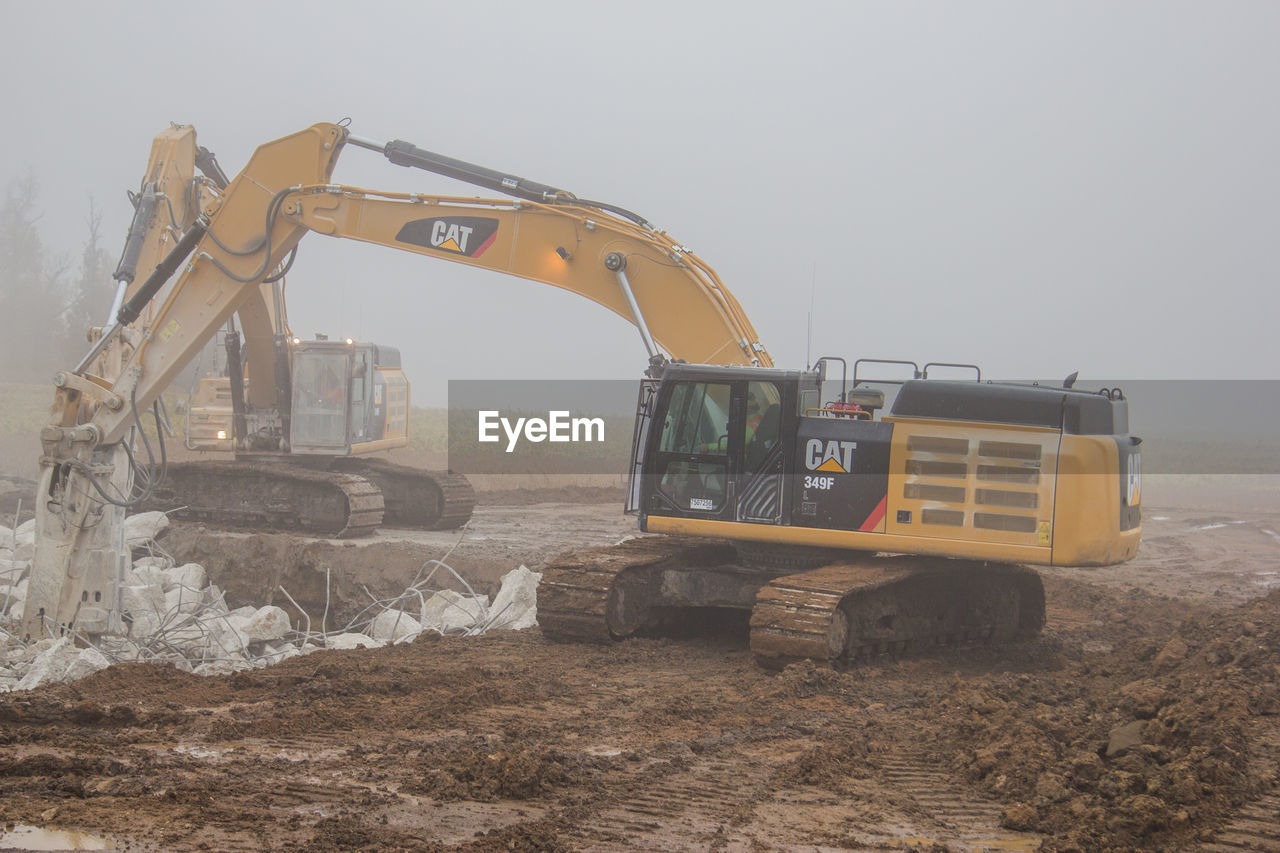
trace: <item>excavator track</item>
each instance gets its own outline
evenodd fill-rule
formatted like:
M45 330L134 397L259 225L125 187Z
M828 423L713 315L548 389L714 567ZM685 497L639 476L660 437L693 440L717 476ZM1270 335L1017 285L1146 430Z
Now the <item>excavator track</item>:
M475 506L475 492L470 482L464 475L449 471L428 471L394 463L385 459L361 457L335 458L333 465L335 470L361 477L371 482L381 490L385 505L383 523L390 527L414 529L445 530L462 527L470 520Z
M909 556L882 557L868 556L774 579L760 590L751 619L751 648L758 662L772 669L805 658L842 666L882 654L897 654L933 645L957 645L975 642L1004 643L1036 635L1044 625L1044 591L1039 575L1026 567L937 558Z
M694 613L709 607L750 611L750 644L759 664L774 669L804 658L839 667L881 654L912 652L935 644L1003 643L1036 635L1044 625L1044 592L1039 576L1029 568L942 558L861 554L804 571L764 570L741 565L734 543L655 536L564 555L545 568L539 590L538 619L545 636L559 640L602 642L662 628L674 613Z
M733 547L727 542L689 540L673 537L640 537L617 544L563 555L544 568L538 591L538 621L544 636L558 640L604 642L632 635L643 627L652 608L657 604L658 594L654 588L664 569L723 563L733 559Z
M170 463L165 478L143 508L167 511L173 518L232 527L281 530L337 538L355 538L370 535L382 525L414 529L453 529L468 523L476 501L470 482L461 474L420 470L379 459L340 458L279 462L260 457L250 460Z
M206 462L169 463L164 481L158 485L143 508L164 511L177 519L229 526L284 530L338 538L367 537L382 524L384 509L383 495L376 485L363 478L349 473L317 470L289 463L218 461Z

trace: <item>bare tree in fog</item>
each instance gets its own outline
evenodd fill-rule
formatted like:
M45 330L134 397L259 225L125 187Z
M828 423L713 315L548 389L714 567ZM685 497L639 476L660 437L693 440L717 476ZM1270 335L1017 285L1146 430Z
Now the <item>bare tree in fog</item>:
M40 232L39 183L30 171L8 185L0 210L0 315L5 321L4 334L0 336L0 380L45 383L56 369L72 366L87 349L85 333L89 326L104 324L112 296L111 265L109 254L98 245L102 216L91 199L87 223L89 234L81 254L81 265L74 281L67 283L70 263L64 256L49 249Z
M0 213L0 316L5 318L5 334L0 336L0 375L9 380L34 382L46 377L58 360L58 352L64 340L62 313L65 304L60 281L67 264L50 258L37 227L39 183L30 171L8 186Z
M89 235L81 254L81 264L77 279L71 287L63 316L64 338L61 350L65 360L76 361L89 345L85 335L89 327L105 325L113 296L112 261L109 252L99 245L102 214L90 197L87 221Z

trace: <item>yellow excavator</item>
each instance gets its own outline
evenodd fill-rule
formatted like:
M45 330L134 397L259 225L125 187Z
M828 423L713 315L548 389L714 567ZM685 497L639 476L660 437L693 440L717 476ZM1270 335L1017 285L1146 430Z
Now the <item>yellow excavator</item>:
M163 476L152 483L138 509L164 509L178 519L261 529L283 529L316 535L346 537L366 535L383 523L400 528L450 529L466 523L474 506L474 494L466 478L453 472L420 470L369 455L408 445L409 387L396 348L352 341L300 340L288 326L284 295L286 265L266 278L228 321L222 336L226 352L225 376L202 378L187 413L186 447L196 450L235 454L235 461L165 462ZM140 190L131 196L135 213L115 276L122 286L121 300L130 295L139 270L153 271L165 252L193 226L204 211L216 208L230 183L213 153L198 144L192 126L173 125L155 138ZM107 377L120 367L103 363L108 355L118 361L127 346L104 349L92 373ZM152 328L160 302L144 305L136 325Z
M1043 589L1030 564L1095 565L1120 562L1136 554L1141 531L1139 439L1128 435L1126 402L1115 388L1093 393L1065 387L929 379L929 364L903 383L889 409L854 368L852 391L843 375L838 400L822 402L829 358L804 371L774 369L748 318L711 268L675 240L626 209L422 150L410 143L364 140L338 124L320 124L260 147L242 172L174 240L127 299L80 366L55 377L54 421L45 429L37 509L37 549L24 624L26 634L111 630L117 583L127 565L119 525L138 484L151 486L129 439L147 406L234 312L240 311L254 376L251 318L266 319L271 280L308 231L369 242L539 281L583 295L636 324L649 356L632 456L629 503L649 537L563 556L546 569L538 596L543 633L562 639L618 639L728 612L750 619L752 648L766 665L806 657L837 663L923 643L1010 639L1036 633L1044 622ZM337 156L348 146L375 150L397 165L421 168L508 194L509 199L479 199L374 191L330 182Z
M1141 534L1140 440L1128 434L1127 403L1117 388L1094 392L1040 385L984 382L975 366L975 382L928 378L929 370L960 365L914 365L886 413L884 390L858 371L875 359L856 362L851 392L842 371L839 397L822 403L827 366L840 360L824 358L810 371L670 363L642 394L630 494L642 531L669 534L566 555L547 566L539 593L539 623L552 638L601 640L696 626L720 615L737 613L748 626L756 660L773 668L804 657L842 666L865 658L938 644L1004 642L1036 635L1045 623L1044 591L1039 576L1023 564L1084 566L1120 563L1136 554Z

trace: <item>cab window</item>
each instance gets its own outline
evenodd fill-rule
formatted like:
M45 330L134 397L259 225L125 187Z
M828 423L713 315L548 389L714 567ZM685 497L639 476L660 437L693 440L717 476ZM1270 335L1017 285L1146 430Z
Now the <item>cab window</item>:
M680 383L674 388L664 424L660 444L660 451L671 453L727 455L730 387L727 383Z

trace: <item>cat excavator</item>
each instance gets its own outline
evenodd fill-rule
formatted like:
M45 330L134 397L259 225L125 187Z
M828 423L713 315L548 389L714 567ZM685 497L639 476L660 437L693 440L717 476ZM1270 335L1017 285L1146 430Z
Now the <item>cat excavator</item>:
M226 364L225 376L203 377L187 410L185 445L190 449L235 456L235 460L168 462L137 509L164 509L177 519L256 529L276 529L342 538L367 535L384 523L399 528L450 529L466 524L474 506L474 493L465 477L454 472L421 470L370 455L408 445L409 388L396 348L352 341L302 340L288 326L284 296L287 262L242 303L221 334ZM139 192L131 195L135 213L116 274L127 298L140 270L154 270L165 249L189 230L204 212L217 205L230 184L215 155L198 144L194 127L173 124L155 138ZM102 351L92 373L105 377L120 368L105 361L125 351L119 345ZM156 299L144 306L137 324L150 328L159 303Z
M1002 641L1033 635L1044 625L1044 594L1038 575L1024 564L1104 565L1132 558L1140 539L1140 440L1128 434L1127 403L1117 388L1090 393L1070 387L935 379L916 365L888 408L854 367L852 390L842 374L838 399L823 403L829 358L806 370L778 370L734 297L705 262L642 217L617 206L433 153L399 140L383 143L355 136L344 126L326 122L260 147L240 175L185 228L126 300L78 368L57 374L53 422L43 430L36 555L23 629L28 634L111 630L119 579L127 567L120 522L138 481L150 485L128 438L141 432L141 413L233 312L264 319L270 282L307 232L354 239L543 282L585 296L636 325L650 360L640 391L628 501L646 535L612 547L565 554L546 568L539 592L539 620L547 637L570 640L608 640L690 626L727 612L749 620L752 650L766 666L806 657L840 665L864 656L937 642ZM375 191L330 182L338 154L348 147L376 150L396 165L421 168L504 193L504 200Z
M1128 404L1118 388L1089 393L1070 386L985 382L975 366L975 381L929 378L929 371L958 365L908 363L911 379L873 382L858 370L883 360L858 360L851 387L842 372L838 397L822 403L828 365L842 360L824 357L809 371L669 363L641 392L629 498L643 532L668 534L562 556L543 570L538 617L544 634L565 639L606 640L673 630L686 631L730 613L745 621L756 661L771 668L805 658L843 667L865 659L938 645L1008 642L1037 635L1045 622L1044 586L1028 564L1089 567L1123 562L1136 554L1141 536L1140 439L1128 434ZM898 385L892 405L885 411L885 384Z

